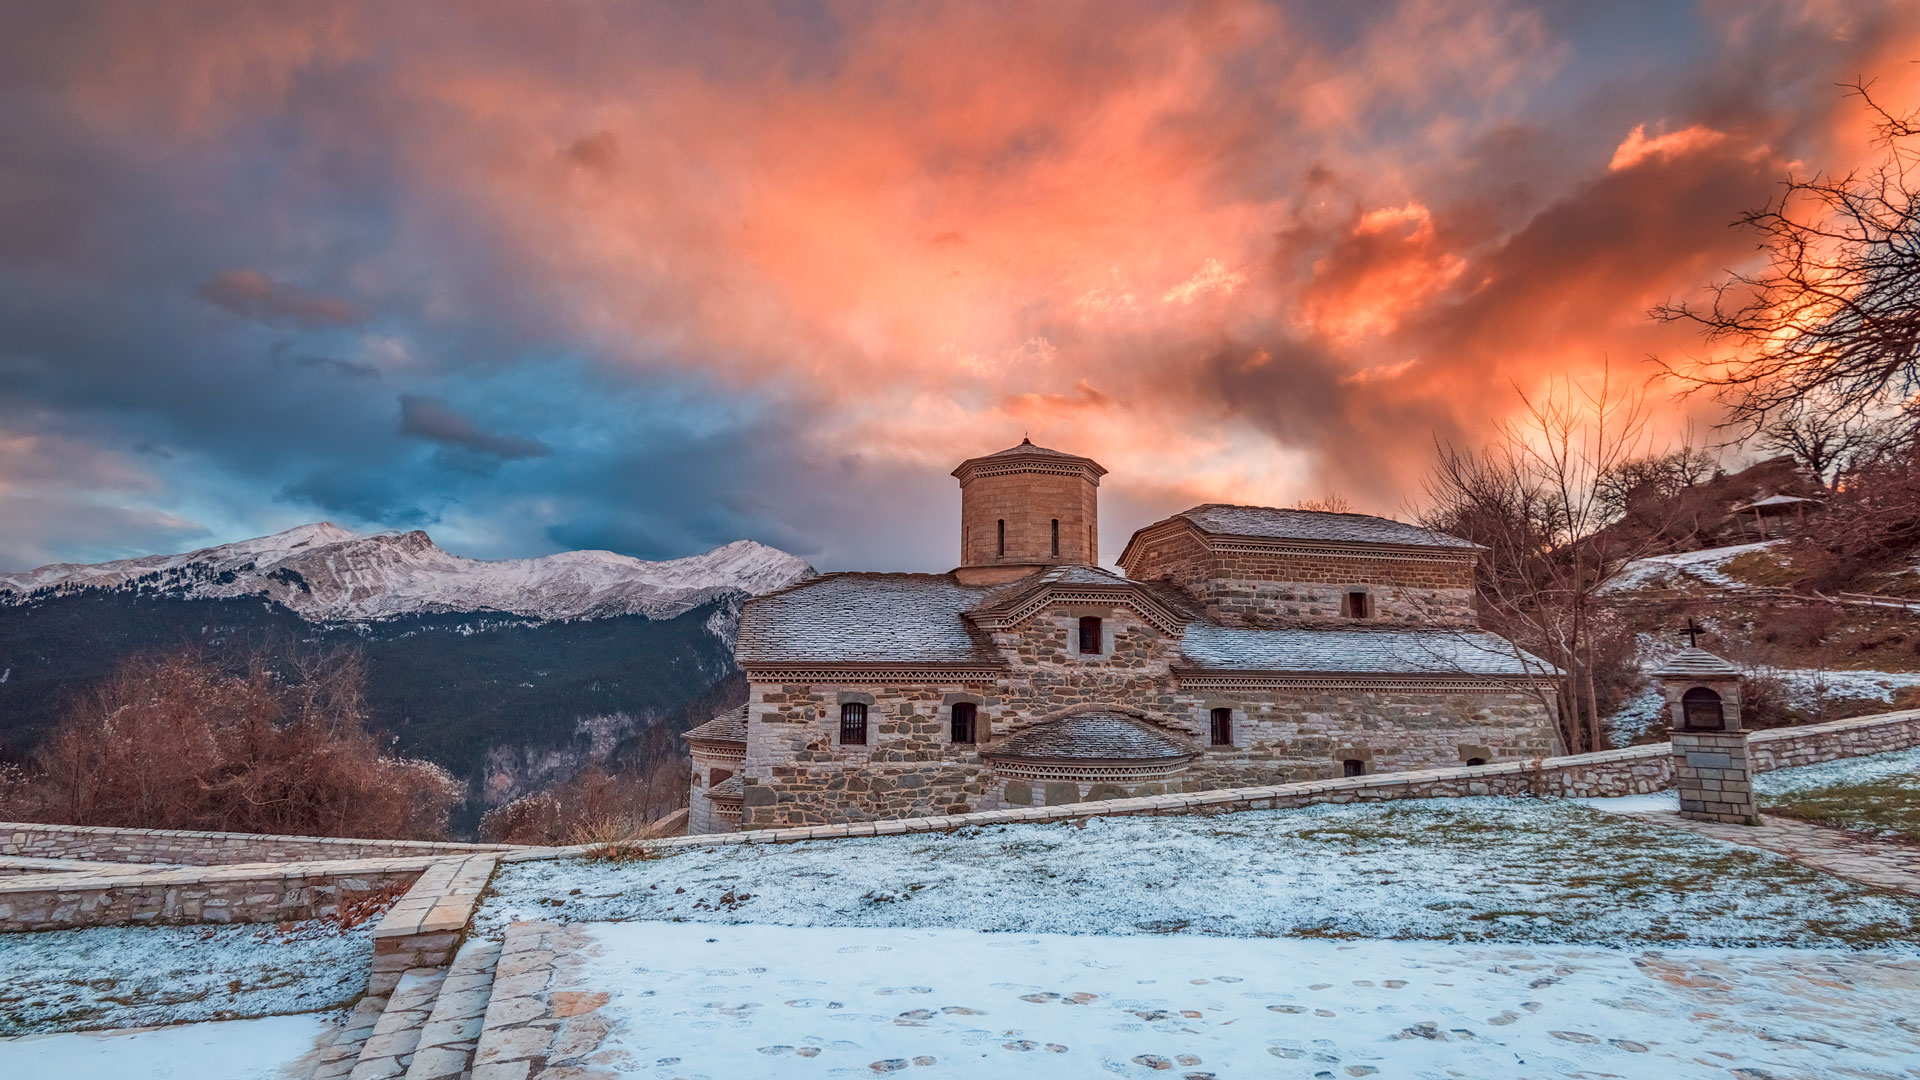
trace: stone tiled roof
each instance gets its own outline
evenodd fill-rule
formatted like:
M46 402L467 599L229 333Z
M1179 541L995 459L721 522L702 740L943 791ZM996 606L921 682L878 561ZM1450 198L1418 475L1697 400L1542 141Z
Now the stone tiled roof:
M1186 627L1181 646L1184 657L1195 667L1208 670L1303 673L1519 675L1553 673L1554 667L1528 653L1524 665L1514 646L1499 636L1482 630L1243 629L1192 623Z
M1035 726L991 745L985 752L987 757L1036 761L1094 761L1159 762L1191 758L1199 751L1137 719L1114 713L1084 713Z
M1689 647L1676 653L1650 675L1656 678L1708 678L1717 679L1742 677L1741 670L1723 658L1697 647Z
M744 789L742 775L737 773L708 788L708 798L715 800L729 800L738 801L743 799Z
M744 704L736 708L720 713L710 720L688 731L684 737L691 740L744 743L746 738L748 706Z
M1208 534L1343 543L1376 543L1439 548L1474 548L1471 542L1419 526L1370 515L1207 503L1178 514Z
M993 587L961 585L951 574L834 573L747 601L740 621L735 658L742 664L867 662L1001 664L989 641L968 624L962 615L987 597Z
M1071 454L1053 449L1032 444L1029 440L1023 439L1022 443L994 453L982 456L986 458L1001 458L1026 455L1054 456L1064 458L1079 458L1083 456Z
M1095 566L1079 564L1065 564L1002 584L991 587L971 610L978 612L990 612L1018 606L1021 601L1043 588L1054 585L1087 585L1120 587L1138 584L1130 579Z

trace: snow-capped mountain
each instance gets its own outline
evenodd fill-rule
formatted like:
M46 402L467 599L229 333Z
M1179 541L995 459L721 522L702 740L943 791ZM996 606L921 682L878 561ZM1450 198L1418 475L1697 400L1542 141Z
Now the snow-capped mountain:
M264 596L315 622L374 620L419 613L498 611L544 620L569 620L628 615L670 618L721 597L763 594L814 574L813 567L794 555L753 541L737 541L696 556L654 563L604 551L574 551L527 559L488 561L461 557L442 550L422 531L361 536L323 521L267 536L175 555L161 555L93 564L55 564L0 577L0 604L20 604L39 596L99 589L207 599Z

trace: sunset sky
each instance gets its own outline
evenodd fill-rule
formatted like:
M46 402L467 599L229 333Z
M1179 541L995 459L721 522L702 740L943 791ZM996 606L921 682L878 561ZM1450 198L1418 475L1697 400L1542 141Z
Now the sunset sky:
M230 3L59 2L0 8L0 570L189 549L325 518L357 530L425 528L448 550L488 558L600 547L651 559L687 555L743 536L784 547L826 568L945 570L957 560L957 461L1031 438L1102 461L1103 552L1155 517L1205 500L1282 504L1336 490L1367 511L1407 514L1436 439L1474 442L1552 375L1648 377L1648 357L1700 356L1698 339L1645 313L1753 257L1753 239L1727 226L1792 171L1843 170L1871 160L1870 129L1837 83L1867 77L1896 109L1920 105L1920 4L1862 0L1772 2L1037 3ZM1714 421L1710 401L1663 406L1662 430Z

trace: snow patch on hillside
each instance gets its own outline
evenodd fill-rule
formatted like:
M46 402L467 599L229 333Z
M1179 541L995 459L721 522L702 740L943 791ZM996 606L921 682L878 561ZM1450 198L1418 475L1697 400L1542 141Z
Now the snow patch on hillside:
M1653 556L1631 561L1610 581L1598 591L1602 594L1614 594L1648 588L1677 588L1692 583L1702 583L1716 587L1737 589L1746 587L1745 583L1725 574L1721 569L1727 562L1742 555L1771 548L1781 541L1759 542Z
M488 561L453 555L438 547L424 531L359 536L324 521L263 537L177 555L147 557L96 564L56 564L0 577L0 603L23 603L45 590L119 589L198 599L263 595L314 621L373 620L408 614L495 611L546 620L594 618L635 614L668 619L713 600L767 593L814 574L812 567L798 557L760 543L742 540L688 558L651 562L604 551L574 551L527 559Z

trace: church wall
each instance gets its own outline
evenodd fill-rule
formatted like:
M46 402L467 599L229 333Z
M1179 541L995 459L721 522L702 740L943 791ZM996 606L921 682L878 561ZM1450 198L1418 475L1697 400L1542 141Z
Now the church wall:
M1203 601L1210 615L1226 624L1255 627L1352 626L1356 621L1342 615L1342 600L1347 587L1367 586L1375 609L1367 624L1419 626L1465 626L1474 623L1471 562L1363 558L1259 551L1214 551L1189 529L1176 529L1142 541L1127 570L1137 580L1169 579Z
M739 773L743 767L742 754L693 742L689 747L692 771L689 790L687 834L694 834L731 831L736 827L733 822L715 813L708 790L715 782L716 770L729 774Z
M1551 719L1539 699L1520 689L1392 689L1267 687L1228 691L1182 686L1170 669L1178 644L1125 607L1063 603L994 638L1010 668L996 686L955 683L900 686L753 683L742 828L829 824L1339 777L1344 759L1358 758L1371 773L1458 766L1473 756L1497 763L1556 754ZM995 741L1062 715L1102 706L1137 715L1187 739L1204 752L1186 772L1168 780L1133 784L1004 780L982 754ZM838 745L840 703L845 693L870 697L866 747ZM979 743L957 747L950 742L950 705L958 694L978 705ZM1103 619L1103 654L1084 657L1077 652L1078 619L1085 614ZM1211 708L1234 708L1233 747L1209 747Z
M821 683L781 684L756 682L751 685L749 734L741 828L844 823L999 808L990 768L980 754L981 744L956 746L950 742L950 703L956 695L978 704L978 723L990 731L996 721L997 699L981 695L982 686L960 683L888 685ZM841 695L858 694L868 700L868 743L864 747L839 745Z

